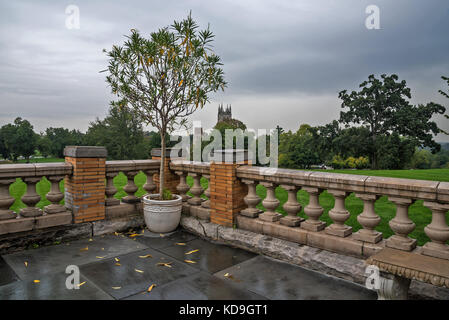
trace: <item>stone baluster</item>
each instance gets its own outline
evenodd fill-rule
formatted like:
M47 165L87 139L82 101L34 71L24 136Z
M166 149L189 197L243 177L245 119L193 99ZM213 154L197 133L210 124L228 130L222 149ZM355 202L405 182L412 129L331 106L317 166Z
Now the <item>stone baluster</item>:
M9 209L13 204L16 200L10 195L9 190L9 186L17 180L15 179L0 179L0 220L4 220L16 218L16 213L12 210Z
M113 179L117 176L118 172L107 172L106 175L106 185L105 192L106 196L105 205L107 206L111 206L120 205L120 200L115 198L114 196L117 192L118 191L114 184Z
M179 176L180 180L179 184L177 185L176 190L180 193L178 194L182 197L182 201L185 202L189 199L188 195L186 193L189 191L190 187L186 182L186 179L187 173L182 171L176 171L175 174Z
M240 214L251 218L257 218L262 211L263 213L263 211L255 207L260 203L261 199L257 194L256 191L257 182L253 180L242 179L241 181L248 186L248 191L247 195L243 199L245 203L247 206L247 208L240 211Z
M301 206L297 200L297 192L301 188L293 185L282 185L280 186L288 192L288 197L287 201L283 206L283 208L287 214L287 216L281 218L280 223L287 226L294 227L299 226L301 222L306 220L296 215L301 211Z
M125 176L126 175L128 179L128 183L127 184L123 189L128 195L122 198L122 201L126 203L136 203L140 201L140 199L134 195L138 188L135 184L134 179L134 178L138 173L138 171L129 171L125 172Z
M206 190L204 191L204 195L208 198L207 200L202 202L201 205L202 207L206 208L210 208L210 175L207 175L203 174L203 176L208 182L208 186Z
M357 232L353 234L353 238L357 240L372 243L377 243L382 240L382 233L375 230L375 227L379 225L381 218L376 214L374 209L375 203L379 196L372 194L356 194L356 197L361 198L364 204L363 208L363 212L357 216L357 221L364 227Z
M415 229L415 224L409 219L408 214L408 209L414 200L408 199L393 197L387 198L397 206L395 217L388 224L395 234L387 239L385 243L387 247L393 248L406 251L412 251L416 247L417 241L416 239L409 238L408 235L410 233Z
M335 200L335 204L333 208L328 213L333 222L330 226L325 229L326 233L329 234L340 237L345 237L349 236L352 232L352 227L345 225L344 222L350 217L350 213L346 210L345 205L345 200L348 195L348 192L337 190L331 189L327 191L334 196Z
M24 217L31 217L40 216L43 214L42 210L34 206L39 202L41 198L39 194L37 194L36 189L36 185L41 179L41 177L27 177L22 180L27 184L27 188L26 193L21 199L23 203L27 205L27 207L20 210L20 215Z
M449 209L449 204L445 204L434 202L424 202L424 205L432 210L432 220L430 224L424 228L425 233L431 240L431 242L427 242L423 247L422 253L425 255L436 257L444 259L449 259L449 245L446 244L449 239L449 228L446 222L446 214Z
M280 201L276 198L275 193L276 184L269 182L262 182L261 185L263 185L266 189L267 194L265 199L262 201L262 205L265 207L266 211L263 213L259 215L259 218L264 221L272 222L279 221L282 216L282 215L274 211L278 208Z
M52 214L56 213L65 212L66 210L64 206L60 204L60 201L64 198L64 194L60 191L60 187L59 185L61 180L64 179L64 176L50 176L47 178L51 183L51 189L49 193L47 193L46 197L51 203L51 204L44 207L44 212L48 214Z
M301 227L307 230L316 232L322 230L326 227L326 223L324 221L320 221L319 218L323 213L323 209L319 203L319 196L322 192L322 189L317 188L313 187L305 187L302 189L309 193L309 203L304 209L305 214L309 217L305 222L301 223Z
M189 175L193 177L194 182L192 188L191 186L190 191L193 195L193 197L187 201L188 203L192 205L197 206L201 205L202 202L201 195L204 191L200 183L201 175L196 173L189 173Z
M155 174L159 171L151 170L146 170L145 173L147 178L146 182L143 186L143 188L147 193L148 194L153 194L153 190L154 192L157 188L156 184L154 182L154 174Z

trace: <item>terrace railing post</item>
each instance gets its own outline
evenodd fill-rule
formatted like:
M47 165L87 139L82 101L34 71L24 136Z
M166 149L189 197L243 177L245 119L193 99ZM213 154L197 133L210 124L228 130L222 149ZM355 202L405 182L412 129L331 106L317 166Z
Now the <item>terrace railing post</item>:
M189 191L190 187L186 182L186 180L187 172L181 171L176 171L175 174L179 176L179 183L176 189L180 193L178 194L182 197L182 201L185 202L187 201L189 197L188 197L186 193Z
M64 194L60 191L60 186L59 188L60 181L64 179L64 176L50 176L47 178L51 183L51 189L49 193L47 193L46 197L52 204L48 205L44 208L44 212L51 214L57 213L64 212L66 211L65 207L58 203L64 198Z
M257 181L245 179L240 180L248 186L248 194L244 197L244 201L245 203L248 207L240 212L241 215L252 218L257 218L263 211L257 208L256 206L261 202L261 198L257 195L256 190L256 186L258 183Z
M407 251L411 251L415 248L417 244L417 240L408 237L408 234L414 230L416 225L413 221L409 219L408 214L408 209L414 200L410 199L393 197L389 197L389 200L395 204L397 208L395 217L388 224L395 234L387 239L386 240L386 246L392 248Z
M154 175L159 171L153 170L146 170L145 173L147 177L146 183L143 185L143 189L148 193L146 194L153 194L153 193L157 188L156 184L154 182Z
M320 206L319 201L319 196L323 190L318 188L312 187L303 187L303 189L309 193L309 203L304 209L305 214L309 217L305 222L301 224L301 227L309 231L317 232L322 230L326 227L326 223L324 221L320 221L319 218L323 213L324 209Z
M300 187L292 185L282 185L280 186L288 192L288 197L287 202L283 206L283 208L287 214L287 216L281 218L280 223L287 226L294 227L299 226L301 222L306 220L296 215L301 211L301 206L297 200L297 193Z
M9 189L10 185L16 181L16 179L0 179L0 220L4 220L16 218L17 215L14 211L9 209L13 204L15 201L14 197L10 196Z
M115 198L114 196L117 192L118 191L114 184L113 179L117 176L118 172L108 172L110 173L106 173L106 179L107 179L105 192L106 194L105 206L113 206L118 205L120 204L120 200Z
M140 200L135 194L138 190L138 188L134 181L135 176L138 174L138 171L127 171L125 172L124 172L127 177L128 180L126 185L125 185L123 189L127 194L128 195L124 197L123 196L122 201L126 203L135 203L140 202Z
M329 217L333 220L333 224L326 228L326 233L337 236L341 237L345 237L349 236L352 232L352 227L345 225L344 222L350 217L350 213L348 211L345 207L345 200L348 195L348 192L337 190L333 190L331 189L327 191L335 197L335 203L334 207L329 212Z
M357 216L357 221L364 227L357 232L353 234L353 238L357 240L372 243L379 243L382 239L382 233L375 230L375 227L381 222L381 218L376 214L374 209L375 201L380 197L373 194L356 194L356 197L361 198L364 204L363 212Z
M275 188L278 186L273 183L267 182L263 182L260 184L266 188L266 196L262 203L266 210L265 212L259 215L259 219L263 220L264 221L272 222L279 221L282 216L282 215L276 212L275 211L278 206L279 206L280 202L276 197L275 194Z
M449 245L446 244L449 239L449 227L446 222L446 214L449 209L449 204L445 204L434 202L424 202L424 205L432 210L432 221L429 225L424 228L425 233L432 241L426 243L423 247L422 253L426 255L449 260Z
M36 185L41 179L41 177L27 177L22 180L27 184L27 188L26 193L21 199L23 203L24 203L28 206L20 210L20 215L24 217L33 217L40 216L43 214L42 210L35 206L40 201L41 197L36 191Z
M73 168L72 175L66 176L65 185L65 192L66 206L72 211L74 223L80 223L90 221L102 220L105 219L105 163L107 152L106 147L80 146L67 146L64 150L65 159L66 163L70 163Z
M190 191L193 195L193 197L192 198L187 200L187 201L190 205L197 206L201 205L202 201L201 195L203 194L204 190L201 185L200 183L201 175L197 173L189 173L189 176L193 177L193 185L190 189Z
M207 175L203 174L203 176L208 182L208 186L206 190L204 191L204 195L208 198L207 200L202 202L201 206L205 208L210 208L210 175Z

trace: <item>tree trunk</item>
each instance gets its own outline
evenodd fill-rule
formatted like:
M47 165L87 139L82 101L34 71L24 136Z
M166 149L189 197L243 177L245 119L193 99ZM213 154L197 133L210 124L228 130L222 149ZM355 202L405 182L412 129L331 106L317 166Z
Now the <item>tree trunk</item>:
M377 152L376 137L374 134L372 137L373 144L372 161L372 169L378 170Z
M160 132L161 138L161 162L160 166L159 183L159 191L160 199L163 200L163 191L165 187L165 166L166 150L165 133Z

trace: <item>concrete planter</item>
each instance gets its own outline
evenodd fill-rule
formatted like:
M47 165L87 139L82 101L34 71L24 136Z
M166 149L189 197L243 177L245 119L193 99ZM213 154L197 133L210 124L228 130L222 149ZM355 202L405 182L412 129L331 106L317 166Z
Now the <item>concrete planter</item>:
M145 222L149 230L156 233L165 233L170 232L175 230L179 224L181 215L182 207L182 197L178 195L173 195L174 200L159 200L153 199L159 196L159 194L152 194L143 197L143 204L144 216Z

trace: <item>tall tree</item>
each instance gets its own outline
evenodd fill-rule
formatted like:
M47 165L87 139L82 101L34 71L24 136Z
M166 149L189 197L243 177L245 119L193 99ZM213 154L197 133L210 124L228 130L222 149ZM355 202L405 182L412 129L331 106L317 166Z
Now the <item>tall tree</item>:
M340 121L349 127L351 123L360 124L368 127L370 131L370 136L373 146L370 157L372 164L372 168L377 169L378 165L379 149L381 145L378 141L379 137L384 136L388 136L394 132L413 140L416 146L426 146L431 148L433 152L439 151L440 145L434 141L434 135L441 132L436 123L430 120L436 114L444 114L445 108L438 104L431 102L425 105L421 104L414 106L410 104L411 94L405 80L398 81L398 76L394 74L389 76L382 74L381 79L377 79L374 75L370 75L367 80L360 84L361 90L357 92L353 91L349 94L346 89L339 93L339 97L342 101L341 107L350 109L340 113Z
M111 103L116 106L129 107L135 113L147 124L158 129L161 139L161 160L159 189L162 197L164 193L165 151L166 144L165 136L186 123L187 117L198 109L203 107L209 100L209 94L225 88L224 74L221 65L220 57L213 52L211 45L214 35L208 28L199 32L197 24L190 15L180 23L176 21L169 27L162 28L155 32L151 33L150 38L144 38L137 30L133 29L122 47L114 45L107 54L109 58L108 75L105 79L119 100Z
M85 137L84 143L90 145L105 146L108 151L108 158L116 160L141 159L148 159L149 151L149 145L148 141L145 137L140 120L126 108L110 107L108 116L104 120L97 119L93 122L91 122Z

